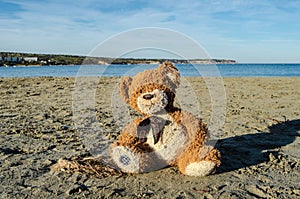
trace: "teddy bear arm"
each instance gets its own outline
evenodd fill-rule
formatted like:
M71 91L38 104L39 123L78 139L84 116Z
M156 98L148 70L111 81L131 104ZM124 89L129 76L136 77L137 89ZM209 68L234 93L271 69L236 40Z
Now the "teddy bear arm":
M207 126L202 121L192 114L188 112L184 111L182 111L181 114L181 118L180 123L185 127L190 140L195 140L193 139L197 138L197 142L201 142L202 145L208 136L207 132L208 132Z
M122 132L119 136L117 141L113 143L115 144L112 145L119 146L127 146L129 147L134 146L137 141L137 138L135 136L131 135L130 134L126 132Z
M138 139L138 137L137 128L139 124L144 118L136 118L126 126L125 126L114 145L119 146L127 146L131 148L132 148L136 146L141 146L141 144Z

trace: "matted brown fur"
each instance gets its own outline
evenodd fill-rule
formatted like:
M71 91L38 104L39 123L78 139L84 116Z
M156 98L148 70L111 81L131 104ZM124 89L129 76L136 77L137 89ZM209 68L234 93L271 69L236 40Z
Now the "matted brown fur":
M160 65L158 68L144 71L139 73L133 77L123 77L120 83L119 88L122 99L132 107L139 112L143 112L138 108L137 101L138 97L145 93L150 92L156 89L164 91L168 98L168 103L164 110L174 119L172 120L182 127L183 132L186 136L188 141L183 146L184 150L174 159L168 162L169 165L178 165L179 169L182 173L186 174L186 167L191 163L196 163L202 161L212 161L219 167L221 155L219 151L211 146L207 146L205 143L208 137L208 130L205 124L200 120L190 113L173 106L177 86L180 84L180 75L177 69L172 63L167 62ZM147 153L152 154L153 150L148 144L139 142L137 128L141 121L142 121L152 116L145 114L143 118L135 119L124 128L119 138L112 146L125 146L133 151L141 158L142 167L146 167L156 162L147 162L150 161L154 161L152 157L148 158Z

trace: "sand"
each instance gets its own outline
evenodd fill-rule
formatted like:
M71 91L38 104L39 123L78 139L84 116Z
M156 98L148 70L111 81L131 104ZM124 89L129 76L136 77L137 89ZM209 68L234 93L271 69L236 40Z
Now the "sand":
M75 89L75 78L45 78L0 78L0 140L1 144L0 153L0 198L7 198L300 198L300 140L299 136L300 132L300 78L279 77L273 78L224 78L226 97L226 118L222 134L216 145L222 153L222 164L215 175L204 177L189 177L182 174L174 167L167 168L143 174L122 174L108 170L105 175L90 175L80 172L68 172L61 170L56 171L49 169L61 159L71 160L79 156L87 157L91 155L74 124L72 108L72 95ZM101 78L96 93L96 117L101 127L114 139L121 130L116 124L111 107L111 95L118 80L117 78ZM199 102L200 111L199 115L205 122L209 123L211 101L206 86L201 78L187 78L196 94Z

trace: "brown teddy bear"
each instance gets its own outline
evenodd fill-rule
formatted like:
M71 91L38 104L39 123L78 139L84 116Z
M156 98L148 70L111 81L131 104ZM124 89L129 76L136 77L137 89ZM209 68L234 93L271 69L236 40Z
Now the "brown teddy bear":
M180 75L176 67L171 62L166 62L153 69L144 71L137 74L133 77L126 76L121 79L119 86L120 95L123 100L144 116L144 117L135 119L124 128L118 139L111 145L110 152L112 158L117 166L123 171L131 173L140 173L153 171L171 165L178 165L179 170L184 174L192 176L205 176L215 172L216 168L220 165L220 152L216 149L206 144L208 130L205 124L203 123L193 115L174 106L175 91L180 82Z

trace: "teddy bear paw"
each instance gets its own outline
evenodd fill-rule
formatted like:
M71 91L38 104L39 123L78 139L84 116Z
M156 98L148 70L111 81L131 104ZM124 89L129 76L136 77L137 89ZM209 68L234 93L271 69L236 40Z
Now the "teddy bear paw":
M135 153L129 148L122 146L115 146L117 147L113 147L112 150L111 156L116 164L122 171L132 173L139 173L140 168L139 161L140 163L139 159Z
M214 172L216 168L217 164L211 161L202 161L200 162L194 162L189 164L186 168L185 173L190 176L206 176Z

